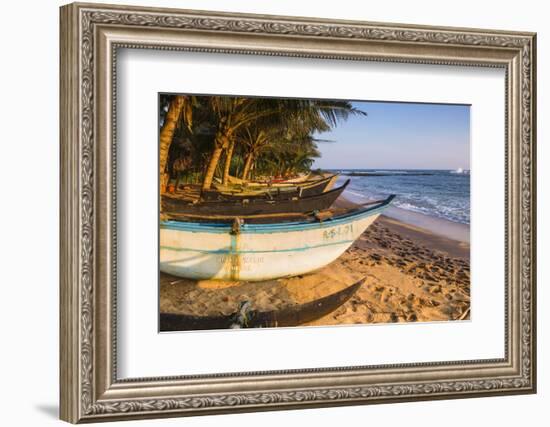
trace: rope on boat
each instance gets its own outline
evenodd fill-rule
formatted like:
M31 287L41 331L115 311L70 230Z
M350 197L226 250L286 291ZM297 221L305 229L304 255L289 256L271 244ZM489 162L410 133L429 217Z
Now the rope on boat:
M236 217L233 222L232 225L231 230L231 234L238 235L236 234L240 234L241 230L241 226L244 224L244 220L238 217Z

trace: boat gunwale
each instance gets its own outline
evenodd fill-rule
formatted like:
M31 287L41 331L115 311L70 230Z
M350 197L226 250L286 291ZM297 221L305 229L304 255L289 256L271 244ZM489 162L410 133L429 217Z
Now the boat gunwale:
M326 182L340 175L339 173L333 173L333 174L323 177L292 183L275 183L271 185L267 184L259 185L244 185L245 188L253 189L257 188L262 190L266 188L269 190L280 188L285 189L297 187L308 188L311 186L318 185L322 183Z
M230 201L237 201L248 198L265 198L265 200L270 200L268 195L277 196L280 194L288 194L293 195L295 192L297 197L305 198L323 194L339 189L340 187L321 192L321 193L303 197L301 195L301 191L308 190L314 187L320 187L325 184L324 190L334 178L339 177L339 174L334 174L328 177L287 186L259 187L246 187L240 191L232 191L228 189L224 190L216 190L211 193L218 193L223 197L229 197L235 199ZM216 199L205 199L206 202L220 202Z
M279 232L289 232L323 228L328 228L341 225L373 215L383 211L391 202L396 195L390 195L386 199L375 205L354 210L332 218L328 218L323 221L314 222L310 221L298 221L281 223L261 224L243 224L240 228L240 234L253 234ZM232 224L228 223L205 223L186 221L169 220L160 222L160 229L196 232L221 233L227 233L232 231Z
M308 201L316 199L326 198L327 196L332 195L340 191L344 191L352 180L348 178L343 185L325 192L303 197L297 197L294 199L287 199L279 201L275 199L251 198L250 201L245 202L246 196L241 199L229 200L202 200L195 202L188 202L183 200L179 195L163 194L163 196L170 200L180 201L190 205L196 204L204 206L220 204L220 203L231 204L239 204L243 205L244 203L251 204L273 204L283 202L289 202Z
M296 187L300 187L306 185L312 185L328 179L331 179L341 174L336 172L329 172L324 176L316 175L316 178L308 179L301 181L295 181L297 182L289 181L276 182L262 181L246 181L246 184L242 183L233 185L242 185L246 187L253 188L274 188L278 187L283 188Z

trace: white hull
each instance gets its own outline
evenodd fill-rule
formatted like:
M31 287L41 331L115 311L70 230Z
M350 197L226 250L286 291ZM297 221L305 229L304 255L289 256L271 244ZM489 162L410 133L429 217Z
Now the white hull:
M371 212L342 220L331 222L288 225L283 224L263 225L243 225L239 234L230 234L231 226L208 226L190 223L167 222L160 226L160 270L176 276L194 279L240 280L259 281L304 274L321 268L338 258L367 228L379 215L382 209L376 209Z

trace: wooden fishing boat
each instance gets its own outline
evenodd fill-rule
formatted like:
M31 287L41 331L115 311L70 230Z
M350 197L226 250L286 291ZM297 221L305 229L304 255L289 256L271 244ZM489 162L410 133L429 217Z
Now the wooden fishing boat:
M261 180L245 180L231 176L228 177L228 182L233 185L243 186L248 188L261 187L291 187L297 184L302 184L319 180L334 175L331 173L321 173L315 174L311 173L296 178L288 179L278 179L274 178Z
M182 221L160 221L160 270L176 276L194 279L209 279L258 281L304 274L321 268L338 258L366 229L390 203L394 196L390 196L382 202L359 208L321 222L314 218L309 220L269 224L241 224L242 220L236 219L233 224L215 222L209 223Z
M317 195L331 190L338 178L338 175L332 175L325 178L290 187L262 187L257 189L228 187L217 186L217 190L208 190L200 192L201 198L205 200L216 200L220 201L227 200L239 200L244 198L273 199L281 200L284 199L290 199L294 197L307 197Z
M306 174L302 174L295 177L294 178L286 179L285 182L295 184L304 182L310 179L311 179L311 173L304 173Z
M283 199L249 198L240 198L233 200L189 200L176 195L164 194L161 199L162 207L162 212L171 215L180 215L184 214L201 215L225 215L240 216L285 213L297 213L318 211L328 209L346 188L350 181L348 180L345 184L340 187L324 193L306 197L295 196Z
M225 185L220 182L213 183L213 187L218 191L223 193L234 194L244 193L249 194L261 194L270 191L295 191L299 187L304 189L311 186L316 186L329 181L329 188L324 190L326 191L332 187L340 174L324 174L312 176L313 177L303 181L282 181L278 182L272 181L247 181L235 182L229 178L229 183Z
M296 326L316 320L332 312L344 304L354 295L364 282L364 278L341 290L310 302L287 307L277 310L261 311L252 309L245 300L234 313L227 315L218 315L202 316L180 313L160 313L160 331L206 330L215 329L274 327L281 327Z
M249 186L259 185L263 186L271 184L271 185L278 184L282 185L287 184L297 184L317 178L323 178L323 175L314 175L310 173L307 173L294 178L286 179L255 180L244 180L231 175L227 178L231 184L244 185L251 185Z

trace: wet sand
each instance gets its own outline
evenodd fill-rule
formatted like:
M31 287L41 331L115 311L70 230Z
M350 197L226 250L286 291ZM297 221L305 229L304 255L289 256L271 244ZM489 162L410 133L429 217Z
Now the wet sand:
M329 314L305 325L326 325L431 321L469 320L470 300L470 276L469 243L451 239L422 228L382 215L369 228L340 258L317 272L297 277L254 283L211 281L195 281L179 278L161 273L160 298L161 313L176 313L199 316L228 315L236 312L242 302L249 301L255 311L268 311L297 306L321 298L339 291L365 277L365 283L347 302ZM340 206L349 204L340 200Z

